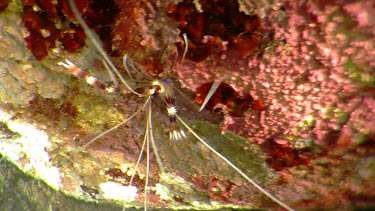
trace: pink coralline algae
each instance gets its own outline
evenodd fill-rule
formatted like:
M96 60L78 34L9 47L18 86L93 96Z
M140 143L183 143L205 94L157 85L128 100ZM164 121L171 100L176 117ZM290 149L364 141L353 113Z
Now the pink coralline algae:
M340 157L346 155L352 155L359 159L364 159L374 152L375 138L375 115L365 115L375 112L374 95L375 80L374 73L375 50L374 46L375 24L368 17L375 15L375 5L367 1L353 3L303 2L283 1L275 4L273 8L264 9L260 13L262 25L262 39L259 51L253 55L238 57L234 59L224 53L220 55L211 55L211 59L200 63L185 61L183 67L177 67L176 72L183 86L193 90L199 90L200 85L222 78L238 92L244 95L249 94L253 97L264 100L264 109L260 111L250 111L245 113L245 117L235 119L234 124L229 125L228 129L242 135L252 142L262 144L267 162L284 177L279 184L290 183L282 187L299 188L300 192L314 189L314 184L322 183L322 178L319 182L321 164L331 169L328 174L337 175L325 179L337 188L338 182L345 177L343 171L351 172L345 176L355 177L356 171L347 169L345 162L360 168L360 164ZM323 206L332 208L354 204L361 203L362 199L351 201L342 194L338 204L328 199L329 203L318 205L311 199L299 204L296 208ZM362 185L361 190L366 197L362 200L369 202L375 197L374 193ZM348 180L340 189L351 195L356 193ZM325 198L332 189L322 185L320 192ZM297 201L303 198L288 191L289 196ZM304 171L314 182L303 180ZM364 182L368 182L370 178L363 178Z

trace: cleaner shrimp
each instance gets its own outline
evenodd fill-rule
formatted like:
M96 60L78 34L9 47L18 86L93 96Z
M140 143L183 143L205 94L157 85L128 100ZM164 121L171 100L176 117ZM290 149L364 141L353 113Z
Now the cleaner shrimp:
M160 200L174 203L183 202L187 205L208 198L222 202L227 201L231 202L231 194L245 192L252 194L258 191L280 206L288 210L295 210L262 187L258 181L262 181L272 174L263 163L252 162L251 160L261 156L260 151L243 139L236 138L235 134L228 132L224 135L220 133L219 127L182 117L187 111L179 103L185 95L176 90L173 79L168 77L155 78L147 75L140 65L131 60L127 54L123 58L124 69L128 72L126 77L120 72L102 47L97 37L87 25L81 16L73 0L69 0L69 4L78 23L83 29L86 35L97 51L112 80L114 87L109 87L99 80L78 67L74 62L67 59L58 63L67 69L74 76L85 81L91 85L111 93L125 86L126 95L137 101L144 100L136 110L120 123L106 131L101 133L86 143L80 150L84 151L89 149L95 143L100 143L105 136L116 130L121 130L120 126L133 124L138 125L137 121L145 120L144 126L140 129L135 126L133 130L139 130L143 134L143 140L139 146L139 155L134 165L123 170L119 168L106 169L105 173L127 178L122 187L107 183L108 187L101 186L102 191L109 187L110 191L123 191L122 198L124 202L123 209L133 206L142 206L130 204L139 193L143 192L143 204L144 210L149 206L162 207L164 204ZM245 195L237 198L238 207L250 207L253 199L242 199ZM208 166L202 166L198 170L194 165L195 159L205 157ZM204 196L189 196L192 189L209 192ZM165 136L163 131L154 125L167 126L169 139ZM153 172L156 167L151 161L154 155L160 173ZM180 151L179 155L175 153L163 154L171 148ZM252 164L257 165L254 169L262 169L263 174L250 169ZM165 164L166 159L174 159L174 165ZM187 38L185 40L186 46L181 65L188 50ZM139 75L143 73L144 80L140 81L133 75ZM248 162L238 161L243 155L247 156ZM238 154L233 151L241 147L244 151ZM166 112L157 111L161 107L166 107ZM145 166L142 166L144 153L146 157ZM219 176L214 171L226 172ZM209 97L215 91L214 87L210 92ZM193 168L189 174L187 168ZM188 186L184 180L190 181ZM167 115L167 125L164 120ZM159 200L154 199L159 194ZM239 140L242 143L233 143ZM226 207L224 202L222 207ZM125 140L117 140L121 142Z

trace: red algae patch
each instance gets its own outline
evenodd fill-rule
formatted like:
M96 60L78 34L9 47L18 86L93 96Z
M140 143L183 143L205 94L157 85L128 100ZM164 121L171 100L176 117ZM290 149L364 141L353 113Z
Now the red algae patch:
M176 5L170 4L167 9L169 18L170 17L179 23L180 35L187 34L189 50L186 56L189 59L196 62L201 62L205 60L212 54L219 54L223 51L234 51L243 55L250 54L257 48L260 43L260 37L258 33L261 25L258 15L247 15L243 12L239 12L239 6L237 1L230 0L208 1L201 1L197 4L191 0L186 0ZM184 48L184 43L178 43L179 52L182 53Z
M266 141L262 144L260 146L265 156L267 157L266 160L269 165L277 171L281 171L285 168L288 168L301 165L308 165L314 157L318 157L308 149L297 149L286 140L277 141L272 139Z
M151 76L156 76L166 71L170 66L170 54L174 54L173 49L173 44L177 42L179 38L178 37L177 24L172 20L166 16L165 3L133 0L126 1L118 0L116 2L119 8L119 12L114 23L112 34L113 49L119 52L121 56L127 54L132 59L141 65L144 70Z
M8 6L8 4L9 4L11 0L3 0L1 1L0 2L0 13L4 11L5 11Z
M69 8L67 1L63 0L56 1L23 1L23 10L22 21L29 34L25 39L27 48L30 49L36 59L41 60L47 56L49 50L60 47L69 52L73 52L85 46L86 35L84 34L83 30L71 21L74 18ZM116 14L117 14L115 5L113 1L98 1L90 2L85 0L77 1L78 8L81 12L87 23L91 27L98 33L106 49L111 49L110 36L110 26Z

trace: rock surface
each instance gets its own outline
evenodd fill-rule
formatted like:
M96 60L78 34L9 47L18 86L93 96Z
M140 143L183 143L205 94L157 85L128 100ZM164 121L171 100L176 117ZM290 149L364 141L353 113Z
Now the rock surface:
M251 52L227 48L225 38L211 34L207 39L217 41L222 48L210 49L212 53L201 62L186 60L173 68L172 78L176 89L178 111L185 120L215 148L231 160L275 196L296 210L349 210L374 207L375 195L375 114L375 42L375 5L370 1L276 1L272 4L241 0L238 5L239 11L247 15L258 15L260 22L259 37L260 43L257 49ZM55 43L46 49L46 57L35 57L33 50L27 49L30 32L25 25L26 6L37 14L49 14L56 9L58 16L50 19L48 25L66 33L70 30L75 38L79 29L73 24L59 24L72 22L63 2L48 6L29 1L11 1L0 16L0 99L1 117L0 132L1 173L0 204L22 210L62 207L66 209L89 209L121 208L123 202L107 192L103 185L110 182L126 186L140 151L145 130L146 112L142 112L120 128L106 135L84 149L80 148L96 135L122 122L143 106L145 100L123 90L115 93L103 92L70 75L65 68L56 64L67 58L108 84L111 80L93 47L87 41L85 47L72 50L65 48L66 40L50 39ZM155 140L168 175L160 175L155 158L151 159L148 207L152 208L185 209L261 208L282 209L254 188L189 134L186 140L174 142L167 139L168 119L162 99L154 98L152 108ZM112 21L96 23L113 30L103 42L107 49L112 45L111 56L116 65L122 67L121 55L127 52L153 79L173 65L175 52L171 46L182 41L178 29L180 23L168 18L171 1L152 3L145 1L130 1L124 5L115 0L117 18ZM264 110L246 112L244 117L229 119L225 136L220 133L221 115L207 112L199 113L193 110L194 92L200 85L221 78L239 93L264 101ZM146 166L143 158L134 183L139 194L134 202L127 203L128 207L142 208ZM194 1L196 10L205 9L206 1ZM9 189L12 183L26 188L21 191ZM40 29L40 35L48 37L55 34ZM130 83L141 90L145 83ZM26 198L30 203L17 204L17 200ZM42 180L56 191L43 186ZM12 180L11 174L23 179ZM87 15L87 20L100 17ZM77 199L64 198L61 193ZM105 203L104 207L91 202ZM22 172L14 169L15 164Z

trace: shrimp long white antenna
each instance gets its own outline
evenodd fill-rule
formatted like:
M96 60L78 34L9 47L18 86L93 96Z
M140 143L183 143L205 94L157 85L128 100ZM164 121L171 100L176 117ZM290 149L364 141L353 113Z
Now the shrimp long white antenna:
M249 182L265 195L278 204L289 211L294 211L294 209L290 207L283 202L278 199L259 185L252 179L249 177L240 169L225 157L218 152L207 143L189 126L188 126L186 122L181 119L177 114L176 116L177 118L196 138L212 152L219 157L236 171L247 181Z
M130 72L127 65L128 63L127 59L128 61L128 55L126 54L124 54L123 59L123 65L127 73L131 80L134 80L130 73Z
M141 159L143 155L147 140L148 139L149 127L146 127L145 135L143 141L143 142L140 153L139 154L136 164L134 168L133 173L129 181L128 187L130 187L132 184L136 174L136 172L140 163ZM126 210L127 201L125 199L123 206L123 211L127 211ZM149 96L149 97L146 101L146 102L143 107L145 107L146 103L148 103L149 100L151 96ZM146 172L147 175L149 173L147 172ZM146 170L148 171L148 169Z
M147 117L146 124L148 129L148 133L145 134L147 138L146 139L146 176L144 188L144 210L146 211L147 209L147 196L149 179L150 165L150 134L152 131L152 126L150 125L151 113L151 102L150 102L148 103L147 104Z
M205 98L199 110L199 112L203 110L203 109L209 101L215 92L219 87L222 82L227 78L228 78L228 75L226 75L220 78L215 80L212 85Z
M123 65L129 76L133 81L135 80L131 75L129 69L129 64L132 69L137 71L141 73L146 78L150 80L152 80L152 76L151 78L146 71L141 66L136 63L126 54L124 54L123 59Z
M112 81L113 81L115 87L119 87L119 85L118 81L115 76L113 72L111 71L109 66L107 62L106 61L102 59L102 63L104 64L105 68L110 76Z
M141 110L145 108L146 104L147 104L151 97L150 96L146 99L146 103L135 112L128 118L122 122L115 126L102 133L98 135L92 139L87 143L83 146L83 149L90 145L91 144L98 139L109 133L114 130L123 125L129 121L138 114Z
M212 85L203 102L199 110L199 112L203 110L203 109L209 101L210 100L212 96L218 88L222 81L223 80L215 80Z
M165 174L165 171L156 145L155 142L153 134L152 117L151 98L152 96L150 95L142 108L146 107L147 114L146 123L146 129L144 138L140 153L137 160L136 164L134 168L134 172L131 177L128 186L129 187L131 186L135 176L141 159L146 147L146 158L147 162L146 167L146 180L144 188L145 192L144 193L144 209L147 210L147 196L148 182L150 166L150 143L151 141L151 146L158 164L159 168L161 174ZM126 209L126 200L123 205L123 211L127 210Z
M153 152L154 152L155 157L159 167L159 171L163 174L165 174L165 172L163 164L160 156L158 152L157 146L156 146L154 137L153 133L152 118L152 112L151 103L149 103L150 105L148 107L149 110L148 115L148 119L149 135Z
M188 39L186 33L184 33L183 36L185 44L185 47L183 55L181 62L181 66L184 61L188 50Z
M132 89L130 86L122 76L107 54L104 50L97 38L89 27L83 19L78 10L73 0L68 0L70 7L78 22L81 26L85 32L85 33L89 39L93 44L97 50L100 55L104 58L105 62L109 65L111 69L117 76L126 87L127 89L138 96L142 96L143 95L139 93Z
M186 55L188 51L188 39L186 33L183 34L183 35L185 46L181 61L180 65L182 65L185 59ZM176 52L175 61L174 59L173 63L168 72L172 72L173 68L174 69L176 62L177 64L178 54L178 49L176 48L177 49Z

